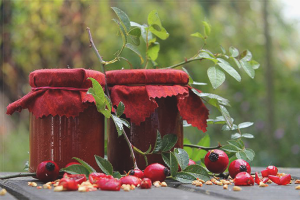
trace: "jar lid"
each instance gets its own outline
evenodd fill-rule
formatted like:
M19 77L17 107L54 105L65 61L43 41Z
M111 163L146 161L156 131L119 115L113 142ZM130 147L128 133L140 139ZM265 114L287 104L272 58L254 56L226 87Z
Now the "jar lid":
M106 73L107 77L107 84L110 85L133 85L137 84L152 85L158 84L167 85L172 84L181 85L185 85L187 84L189 80L189 76L184 72L180 70L168 69L134 69L132 70L117 70L109 71Z
M7 110L7 114L12 114L16 111L20 111L23 109L27 109L37 117L41 117L50 115L55 116L55 115L71 117L78 116L80 112L83 112L86 108L94 103L94 99L92 95L87 94L88 88L92 86L92 84L88 77L95 78L103 87L105 83L104 73L93 70L88 70L80 68L76 69L45 69L33 71L29 76L29 82L33 90L31 91L20 99L8 105Z

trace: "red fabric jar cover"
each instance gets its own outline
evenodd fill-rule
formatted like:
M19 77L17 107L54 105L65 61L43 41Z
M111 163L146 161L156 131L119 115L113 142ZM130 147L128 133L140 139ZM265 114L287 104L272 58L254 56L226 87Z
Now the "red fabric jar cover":
M59 116L74 117L79 115L79 113L89 106L89 103L93 103L94 99L92 95L87 94L88 88L92 86L92 82L86 78L91 77L95 79L103 86L105 82L104 74L97 71L78 68L79 69L44 69L33 71L29 76L29 83L33 90L18 100L8 105L7 110L7 114L12 114L16 111L20 111L23 109L27 109L37 117L41 117L50 115L54 116L59 115Z
M180 70L164 69L141 69L137 70L125 70L107 71L107 83L110 88L112 101L113 105L118 105L121 100L125 106L124 114L134 123L138 125L151 115L158 106L155 100L157 98L176 96L177 100L177 106L182 118L192 125L205 132L207 126L208 110L205 106L200 98L191 91L191 87L187 85L189 80L188 74Z

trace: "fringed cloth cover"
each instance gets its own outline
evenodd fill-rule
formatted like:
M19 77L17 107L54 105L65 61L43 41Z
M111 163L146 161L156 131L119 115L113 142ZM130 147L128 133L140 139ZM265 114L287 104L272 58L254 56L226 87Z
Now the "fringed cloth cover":
M84 69L78 68L80 69L45 69L33 71L29 76L29 82L32 89L29 93L18 100L8 105L7 110L7 114L12 114L16 111L20 111L23 109L27 109L35 115L36 118L50 115L54 116L59 115L59 116L74 117L78 116L80 112L83 112L86 108L94 103L93 95L87 94L87 90L92 86L92 82L86 78L91 77L95 79L104 87L105 83L104 74L97 71Z
M184 72L179 70L165 69L148 69L142 70L125 70L107 71L107 83L110 89L111 97L113 105L117 106L121 100L125 106L124 115L137 125L146 120L146 118L150 116L158 106L156 102L155 98L162 98L175 96L177 99L177 106L183 120L186 120L188 123L204 132L206 131L208 115L209 113L207 109L200 98L191 91L191 87L187 85L189 80L188 75Z

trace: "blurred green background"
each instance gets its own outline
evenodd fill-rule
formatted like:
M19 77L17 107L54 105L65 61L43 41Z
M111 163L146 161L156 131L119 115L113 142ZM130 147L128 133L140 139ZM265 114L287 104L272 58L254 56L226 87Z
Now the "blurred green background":
M1 24L2 36L0 41L1 45L1 102L0 109L1 113L0 136L0 171L22 171L24 165L29 158L29 115L27 110L9 116L5 114L6 106L29 92L28 76L31 71L44 68L77 68L82 67L100 70L100 65L92 49L90 49L86 27L90 27L95 43L105 60L110 60L122 44L121 38L117 35L118 29L112 19L116 17L110 7L118 7L127 13L131 21L142 24L147 22L147 16L153 9L157 10L164 26L171 36L165 41L159 41L161 45L160 55L157 60L159 67L166 67L179 62L194 55L203 45L202 40L189 36L196 31L203 32L202 21L207 21L211 24L212 32L207 42L206 48L216 53L221 52L220 44L227 50L231 46L237 47L240 51L248 49L253 53L253 58L261 64L254 79L249 78L243 71L241 84L227 75L226 83L214 91L207 78L207 70L212 62L198 62L190 63L185 66L195 81L209 83L207 86L196 86L201 90L206 92L215 93L229 99L232 106L229 110L236 123L247 121L254 122L254 126L245 131L254 134L256 138L244 140L245 144L256 152L256 156L251 164L257 166L266 166L270 164L286 167L300 167L300 111L299 97L300 73L299 55L300 29L297 20L285 16L289 11L285 9L283 1L243 0L178 1L162 0L91 1L34 1L1 0ZM221 126L208 126L208 132L204 133L192 127L185 128L184 135L193 143L197 143L206 134L211 136L211 145L225 142L230 139L230 133L221 131ZM140 68L139 58L130 51L126 49L122 55L130 60L136 68ZM108 70L125 68L129 67L125 60L108 66ZM209 107L211 119L220 115L216 109ZM145 47L141 45L140 52Z

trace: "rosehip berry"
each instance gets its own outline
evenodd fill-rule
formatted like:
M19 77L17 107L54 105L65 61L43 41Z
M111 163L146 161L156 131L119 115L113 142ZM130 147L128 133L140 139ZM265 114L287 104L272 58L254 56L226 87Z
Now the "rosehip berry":
M268 173L268 175L275 175L276 176L278 172L278 171L277 167L273 166L269 166L267 167Z
M129 171L128 174L131 175L135 176L142 179L143 177L144 179L144 172L142 170L138 169L133 169Z
M122 185L125 184L133 185L137 186L141 184L141 179L135 176L129 175L127 176L125 176L120 179Z
M100 179L97 183L98 187L102 190L115 191L119 191L121 187L121 181L119 179L111 178L110 179L106 178L104 178Z
M100 179L105 178L109 179L113 178L113 176L104 174L104 173L93 172L89 174L89 180L91 184L96 184Z
M214 173L221 173L225 171L228 165L229 161L227 154L223 151L221 150L215 149L208 152L205 157L205 165L209 171L213 172Z
M234 180L234 184L237 186L247 186L254 185L254 180L253 178L249 173L245 172L241 172L237 174Z
M66 168L72 165L82 165L78 162L72 162L68 163L65 167Z
M279 185L285 185L289 184L291 180L291 175L289 174L287 174L282 177L281 178L277 176L271 175L268 176L271 181Z
M59 182L59 184L57 184L63 186L63 188L70 191L74 191L78 190L78 183L73 179L66 178L62 178Z
M56 180L59 174L59 169L58 165L55 162L51 161L43 161L37 166L36 175L36 176L40 181L47 182L51 181Z
M150 189L152 185L152 183L150 179L148 178L143 178L141 182L141 186L140 184L141 189Z
M234 177L240 172L248 172L250 175L251 171L251 168L248 162L245 161L241 159L237 159L237 160L232 161L230 165L229 166L229 173L232 178L236 178Z
M163 182L168 174L169 176L169 169L164 166L163 165L158 163L154 163L147 166L144 171L144 176L147 178L151 179L152 182L159 181Z
M83 182L87 180L85 174L71 174L65 173L63 176L64 179L70 179L74 180L77 184L81 184Z

